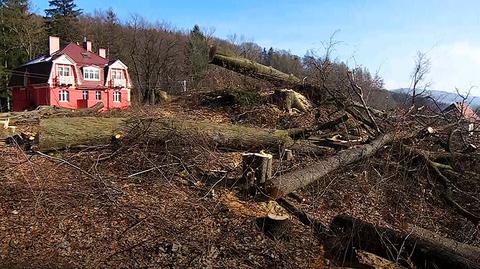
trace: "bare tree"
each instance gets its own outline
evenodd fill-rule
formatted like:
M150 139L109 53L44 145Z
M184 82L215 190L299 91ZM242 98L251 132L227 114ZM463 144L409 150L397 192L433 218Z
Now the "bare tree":
M155 104L158 90L166 86L171 73L171 68L175 66L175 48L178 42L173 35L169 34L168 29L161 23L153 24L147 22L142 18L134 16L129 24L128 42L129 46L130 57L129 61L133 66L132 70L136 83L136 87L139 100L145 103Z
M418 50L415 60L415 64L414 69L411 76L411 84L410 88L412 92L411 101L411 105L414 106L416 98L424 94L428 87L430 87L430 82L428 82L426 77L430 71L431 65L430 60L426 54Z

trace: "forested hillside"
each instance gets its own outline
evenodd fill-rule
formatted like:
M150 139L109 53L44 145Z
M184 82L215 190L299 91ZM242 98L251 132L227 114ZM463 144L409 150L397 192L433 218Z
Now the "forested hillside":
M461 101L445 108L428 95L430 62L425 53L417 52L408 93L386 92L383 79L363 66L339 59L335 54L338 43L334 35L324 37L321 48L314 48L303 56L293 54L286 48L266 48L237 36L219 39L214 30L197 25L183 29L139 15L119 19L113 8L88 14L72 0L51 0L47 9L36 15L27 0L0 0L0 109L7 110L12 94L15 101L14 111L0 112L0 268L339 268L480 269L480 117L468 104L470 99L458 93ZM162 9L167 1L152 2L147 6ZM210 1L201 2L216 12L222 11ZM31 58L37 60L17 69Z
M70 42L81 42L86 38L92 41L94 51L101 47L108 47L108 58L113 59L120 59L128 66L135 86L133 100L139 104L154 104L158 102L158 91L163 90L172 93L181 91L184 80L189 91L216 90L228 88L241 88L245 90L267 89L269 84L208 65L208 55L209 47L216 46L231 54L247 58L296 76L310 82L317 80L314 63L324 56L312 53L302 56L294 55L287 50L274 48L264 48L254 42L246 41L235 35L226 40L217 38L214 31L194 24L191 29L179 29L166 22L151 21L139 15L133 15L127 19L121 20L112 9L98 11L93 14L84 13L73 1L50 1L51 7L47 9L45 18L32 12L28 0L3 0L0 9L1 19L0 56L0 94L2 109L6 109L6 98L9 94L7 85L14 69L29 60L48 51L48 36L58 36L63 44ZM355 74L358 82L367 90L380 90L383 86L382 79L369 73L365 68L357 67ZM340 89L348 88L347 75L348 67L340 61L335 61L331 58L335 75L329 77L329 83ZM388 92L383 92L379 100L373 100L375 96L368 95L368 99L382 107L387 103L387 108L393 104L388 98Z

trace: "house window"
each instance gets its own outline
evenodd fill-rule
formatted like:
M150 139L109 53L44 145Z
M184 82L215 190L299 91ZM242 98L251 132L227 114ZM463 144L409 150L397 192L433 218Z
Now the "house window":
M121 102L121 92L117 91L116 91L114 92L113 93L113 101L116 102Z
M101 100L101 91L97 91L96 90L95 95L96 100Z
M59 77L68 76L66 77L70 76L70 67L68 66L57 66L57 76Z
M88 100L89 99L88 95L88 91L83 91L82 94L82 99L84 100Z
M59 93L59 100L62 102L68 102L69 100L69 91L67 90L61 90Z
M94 67L85 67L83 71L83 75L85 80L90 80L97 81L101 80L99 78L99 69Z
M112 70L112 78L115 79L122 79L122 71L120 70Z

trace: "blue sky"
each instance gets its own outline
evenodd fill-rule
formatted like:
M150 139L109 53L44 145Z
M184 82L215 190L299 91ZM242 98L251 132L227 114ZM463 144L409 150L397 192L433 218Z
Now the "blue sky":
M335 52L335 56L351 65L364 65L373 72L378 71L385 81L388 88L408 87L410 74L413 67L416 51L424 51L431 59L432 65L429 77L433 89L453 91L455 87L466 90L473 86L479 86L472 91L480 96L480 1L476 0L423 0L419 1L407 0L349 0L309 0L205 0L201 1L187 0L164 1L145 0L129 1L77 0L77 5L85 11L90 13L97 9L113 8L122 20L128 20L132 14L139 14L152 21L165 21L180 29L191 29L195 23L214 31L214 35L224 38L236 34L243 37L247 41L253 41L262 46L289 50L293 53L303 56L308 50L316 50L322 53L322 42L327 41L332 33L338 30L336 40L341 41ZM32 0L34 10L41 14L48 5L48 0Z

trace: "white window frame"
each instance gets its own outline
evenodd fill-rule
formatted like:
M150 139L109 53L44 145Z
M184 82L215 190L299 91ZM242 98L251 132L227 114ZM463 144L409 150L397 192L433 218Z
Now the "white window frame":
M121 92L119 91L114 91L113 94L113 102L121 102Z
M56 67L56 71L57 77L67 77L71 76L70 71L70 66L64 65L57 65Z
M123 77L123 71L118 69L114 69L113 71L112 69L112 79L122 79Z
M62 102L69 102L69 91L67 90L60 90L59 93L59 101Z
M87 90L83 90L85 91L82 91L82 100L88 100L89 98L89 92Z
M100 69L96 67L84 67L83 70L83 76L84 80L89 81L100 81Z
M100 99L101 101L101 91L97 90L95 93L95 100L99 101Z

